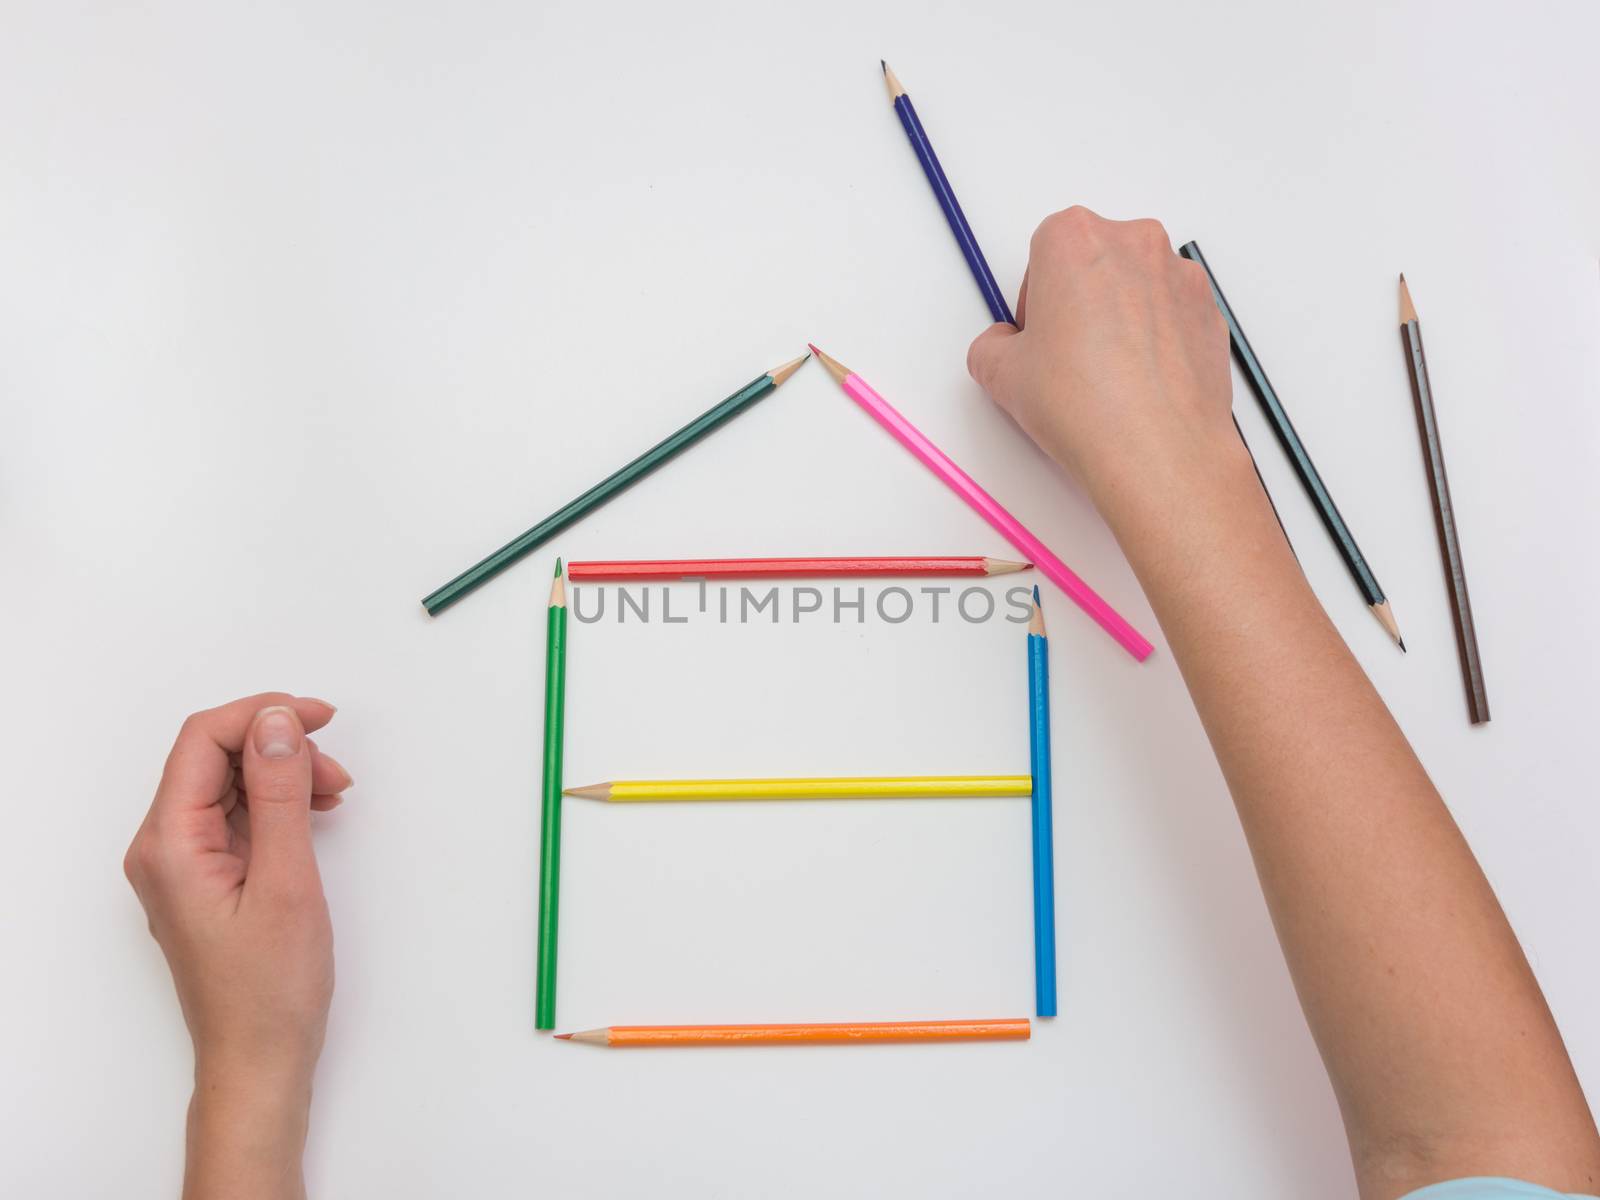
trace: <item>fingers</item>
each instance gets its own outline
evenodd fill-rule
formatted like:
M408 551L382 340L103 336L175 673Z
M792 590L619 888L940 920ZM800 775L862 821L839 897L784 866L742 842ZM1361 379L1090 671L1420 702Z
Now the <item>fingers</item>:
M999 322L991 326L979 335L970 345L967 360L968 370L972 377L990 396L999 400L1004 389L1004 381L1010 356L1015 349L1014 342L1020 336L1018 328Z
M262 708L250 724L241 754L243 788L247 799L251 862L245 885L247 895L258 890L276 894L300 892L317 881L309 814L312 795L312 749L296 709L286 704Z
M353 784L353 780L349 772L338 760L322 751L313 740L307 739L312 751L312 789L314 795L333 794L341 793Z
M1026 269L1021 283L1015 308L1016 326L1019 330L1025 328L1029 278L1029 271Z
M271 706L287 706L295 712L303 730L316 730L327 724L335 713L334 705L312 698L296 698L285 693L273 692L246 697L212 709L196 713L187 718L169 755L151 811L205 808L214 803L229 789L230 755L237 755L244 747L247 732L258 711Z

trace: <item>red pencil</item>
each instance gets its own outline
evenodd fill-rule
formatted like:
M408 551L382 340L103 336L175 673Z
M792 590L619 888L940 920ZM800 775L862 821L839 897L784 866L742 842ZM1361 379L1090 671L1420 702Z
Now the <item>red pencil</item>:
M652 580L675 580L709 578L791 578L887 575L944 576L956 575L991 576L1030 569L1031 564L983 557L836 557L828 558L757 558L570 562L566 572L570 581Z

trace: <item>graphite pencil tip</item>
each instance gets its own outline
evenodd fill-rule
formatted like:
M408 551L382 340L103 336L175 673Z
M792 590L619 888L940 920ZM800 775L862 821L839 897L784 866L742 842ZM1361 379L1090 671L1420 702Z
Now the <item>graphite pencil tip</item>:
M887 75L888 68L885 60L880 57L880 66L884 74Z
M830 373L837 382L842 382L850 372L843 365L821 350L814 344L808 343L810 350Z
M1418 319L1404 275L1401 273L1399 277L1399 293L1400 323L1404 325Z
M1402 638L1398 640L1398 644L1403 653L1408 653L1406 646Z

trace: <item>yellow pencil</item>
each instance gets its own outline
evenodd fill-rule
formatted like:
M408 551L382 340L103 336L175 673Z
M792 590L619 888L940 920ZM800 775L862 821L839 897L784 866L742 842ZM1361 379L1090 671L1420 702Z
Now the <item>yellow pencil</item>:
M885 799L897 798L1025 797L1031 795L1031 775L979 776L933 776L689 780L622 780L566 789L565 795L611 802L726 800Z

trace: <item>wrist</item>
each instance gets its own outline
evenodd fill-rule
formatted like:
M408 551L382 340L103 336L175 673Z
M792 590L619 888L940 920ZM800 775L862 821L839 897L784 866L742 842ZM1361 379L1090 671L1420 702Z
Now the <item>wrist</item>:
M301 1195L301 1160L307 1133L312 1089L310 1067L299 1064L265 1066L210 1057L197 1060L194 1091L188 1114L186 1195L224 1194L263 1198Z
M1230 421L1184 431L1183 436L1141 453L1136 460L1123 456L1098 462L1084 471L1085 485L1096 506L1130 557L1144 550L1159 551L1173 543L1189 541L1229 510L1254 507L1256 500L1266 503L1247 449Z

